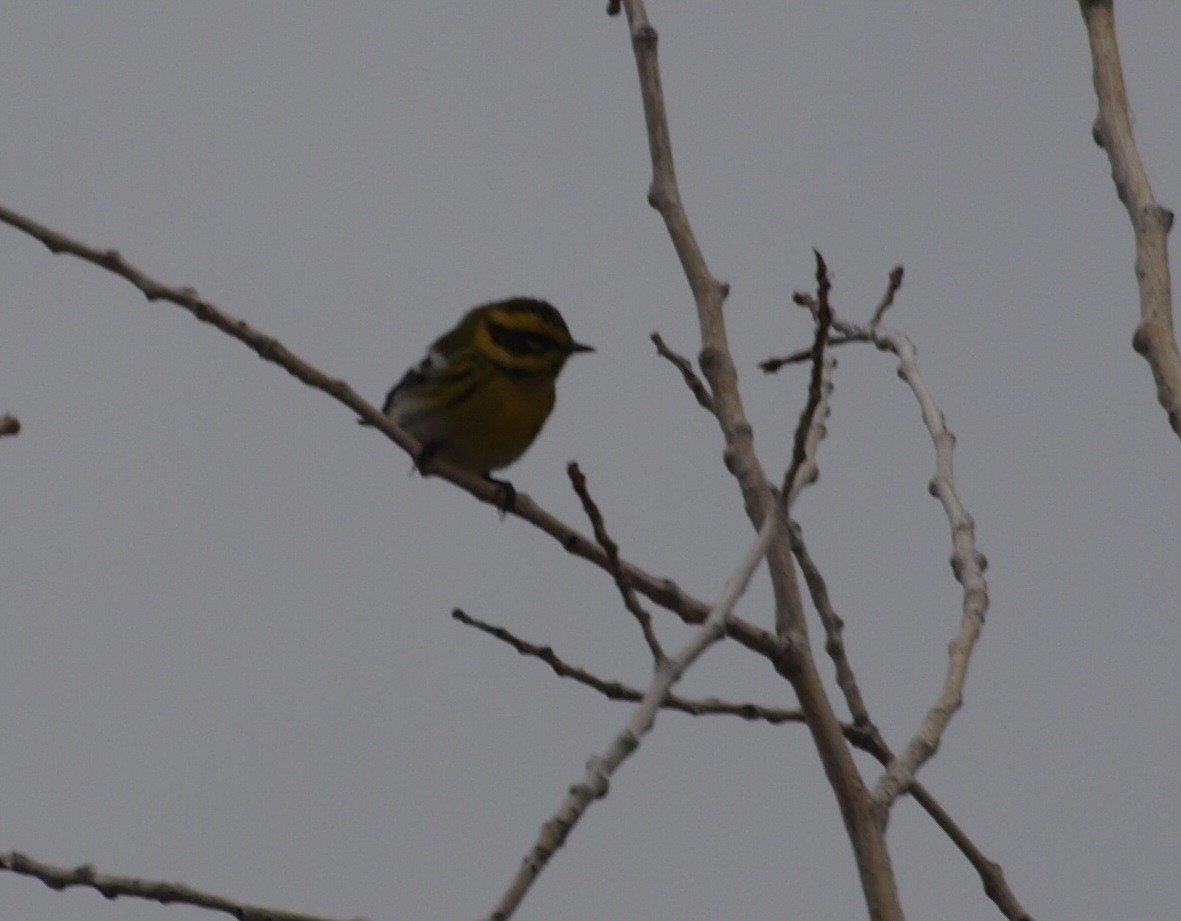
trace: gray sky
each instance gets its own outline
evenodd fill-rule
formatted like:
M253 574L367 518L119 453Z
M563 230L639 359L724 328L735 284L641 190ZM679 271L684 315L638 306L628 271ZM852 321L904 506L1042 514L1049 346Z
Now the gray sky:
M475 918L491 909L546 817L629 713L449 619L453 606L506 626L609 678L645 682L647 651L609 582L522 522L498 516L448 485L409 477L410 461L336 405L170 305L148 303L126 284L0 227L0 410L19 414L25 431L1 442L0 773L4 778L2 850L206 888L241 900L348 918ZM970 673L966 704L922 778L1006 875L1037 918L1169 917L1181 899L1181 805L1176 792L1179 716L1181 452L1130 342L1136 319L1131 232L1090 129L1095 109L1084 29L1075 4L653 2L682 192L713 272L733 287L726 313L758 449L770 471L784 467L807 375L761 376L756 361L806 345L810 327L789 294L811 286L813 245L830 260L838 310L865 319L897 262L908 272L890 321L918 343L921 369L959 439L956 480L989 563L992 609ZM519 489L584 528L563 467L577 457L626 557L711 599L751 538L714 426L647 342L652 329L689 355L698 347L691 301L662 224L644 201L650 168L626 28L594 3L275 4L28 3L6 11L0 38L0 201L176 284L188 284L375 400L471 304L519 292L550 298L597 353L570 363L544 437L509 474ZM518 918L860 918L865 911L839 816L805 731L665 714L528 898ZM842 351L820 479L797 512L847 625L846 640L874 714L892 744L904 743L937 695L960 608L945 520L925 486L934 469L929 440L891 359L865 348ZM1181 206L1181 18L1173 1L1116 4L1138 139L1159 201ZM899 805L889 832L909 918L996 919L974 873L913 803ZM51 893L34 881L0 873L0 915L16 919L196 919L197 911ZM687 679L684 691L791 706L793 696L762 661L719 647ZM767 625L769 590L758 580L740 613ZM684 633L663 613L657 623L670 645Z

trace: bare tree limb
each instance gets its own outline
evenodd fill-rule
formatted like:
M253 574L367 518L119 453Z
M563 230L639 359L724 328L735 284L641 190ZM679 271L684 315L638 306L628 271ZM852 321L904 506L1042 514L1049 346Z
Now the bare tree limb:
M622 0L637 67L652 169L649 201L662 217L695 300L702 343L699 364L708 383L725 443L724 463L738 483L750 523L762 533L769 518L778 517L779 504L754 450L752 428L746 417L729 346L722 308L728 289L711 274L689 222L678 189L657 52L657 33L648 18L643 0ZM884 832L885 813L876 809L863 781L811 655L804 612L790 548L781 528L767 547L767 562L775 603L776 632L783 641L782 653L773 660L777 671L792 684L842 816L852 846L871 921L901 921L902 913Z
M820 252L815 250L818 297L816 304L814 341L811 351L811 374L807 399L794 433L792 458L781 487L781 499L785 509L790 509L801 490L816 480L820 472L814 457L826 432L825 423L829 412L828 403L832 390L831 374L832 360L828 348L828 340L833 321L833 314L828 297L831 287L827 266Z
M842 691L855 726L869 729L873 726L870 716L846 653L843 638L844 623L835 610L828 593L827 584L810 554L804 541L800 525L793 520L789 524L789 534L794 555L799 563L814 606L817 611L826 635L826 651L834 663L838 686Z
M618 546L608 533L601 511L590 494L586 479L577 463L572 461L568 465L568 475L575 491L591 524L596 540L607 556L607 566L621 595L625 607L637 621L656 665L660 664L666 657L653 627L651 615L640 603L633 588L621 568Z
M22 853L15 851L0 855L0 869L38 879L50 888L59 891L75 887L94 889L109 900L125 897L155 902L162 905L183 904L227 914L240 921L332 921L326 917L246 904L192 888L182 883L156 881L98 873L93 866L88 864L70 868L57 866L35 860Z
M635 702L643 700L643 691L616 681L603 679L584 669L566 662L550 647L533 644L517 636L507 629L475 618L460 609L451 612L454 619L483 632L505 643L522 655L536 659L548 665L559 677L568 678L600 693L609 700ZM753 722L763 722L773 725L803 722L803 714L798 710L769 707L749 702L730 702L715 697L705 698L686 698L670 693L661 704L661 708L685 713L692 716L713 715L731 715Z
M949 645L949 666L940 696L900 758L893 761L875 787L873 797L882 808L888 808L912 781L915 771L937 751L943 733L952 716L961 705L969 660L983 625L989 602L987 584L983 574L988 561L975 547L974 521L964 508L955 489L953 471L954 436L946 427L943 416L919 373L913 343L903 334L879 326L863 327L838 321L833 326L846 337L872 342L879 350L892 352L899 360L898 374L908 384L919 403L923 419L934 444L936 459L936 472L929 485L930 493L940 500L951 527L953 550L950 561L955 579L963 586L959 632Z
M512 915L551 859L594 800L607 795L610 778L622 763L637 750L643 738L654 725L656 714L672 688L692 663L712 645L727 634L725 623L783 523L781 516L769 515L754 542L727 581L726 587L704 622L675 656L666 659L657 666L653 679L628 723L603 752L590 758L583 780L571 787L567 796L556 812L542 827L535 843L523 860L521 868L486 921L504 921Z
M896 759L870 716L846 653L843 641L843 623L829 597L826 582L808 551L799 524L793 521L788 524L793 549L826 633L826 649L835 664L838 685L843 692L853 720L852 725L846 728L846 736L852 744L870 753L887 767ZM934 796L917 779L912 779L908 792L948 836L977 872L988 896L1010 921L1034 921L1007 885L1002 867L984 854L950 816Z
M713 399L705 386L697 376L688 360L668 347L658 332L653 332L650 337L656 347L658 354L665 358L680 371L686 384L690 389L699 404L712 414L716 415Z
M1133 338L1134 349L1148 361L1156 384L1158 401L1166 412L1173 431L1181 437L1181 363L1173 323L1167 236L1173 224L1173 213L1156 202L1134 140L1130 112L1116 37L1112 0L1079 0L1088 35L1093 65L1093 78L1098 104L1098 115L1093 127L1093 139L1107 153L1117 194L1127 210L1135 236L1135 271L1140 293L1140 321Z

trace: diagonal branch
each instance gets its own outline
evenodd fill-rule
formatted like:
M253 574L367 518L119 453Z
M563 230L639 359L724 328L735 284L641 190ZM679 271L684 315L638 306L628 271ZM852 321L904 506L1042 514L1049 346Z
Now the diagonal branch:
M716 415L713 399L705 386L696 374L688 360L668 347L659 333L653 332L650 337L656 348L659 355L665 358L680 371L685 382L700 405L712 414Z
M1173 224L1173 213L1156 202L1134 140L1131 117L1116 38L1112 0L1078 0L1087 30L1093 64L1093 80L1098 103L1098 115L1093 127L1093 139L1107 153L1117 194L1126 208L1134 231L1136 252L1135 269L1140 295L1140 321L1133 338L1133 347L1148 361L1157 387L1157 396L1175 433L1181 437L1181 363L1173 323L1167 236Z
M609 700L638 702L643 699L643 691L616 681L605 680L580 667L572 665L557 655L551 647L533 644L517 636L505 628L482 621L456 608L452 613L453 618L505 643L522 655L536 659L548 665L559 677L568 678L600 693ZM803 714L797 710L768 707L748 702L732 702L715 698L686 698L670 693L661 704L662 708L697 716L718 714L736 716L751 722L758 721L774 725L803 722Z
M665 654L655 633L650 613L641 605L631 584L621 569L618 546L608 533L602 514L590 493L586 479L577 463L572 461L568 465L568 476L588 518L591 522L596 540L607 556L607 567L615 582L626 608L637 621L657 667L665 658Z
M75 887L94 889L109 900L125 897L155 902L162 905L183 904L224 913L240 921L331 921L324 917L237 902L218 895L194 889L182 883L156 881L98 873L92 865L86 864L71 868L61 867L35 860L22 853L15 851L0 855L0 869L41 880L47 887L59 891Z
M771 542L781 528L782 520L779 516L769 515L754 542L727 581L725 588L704 622L677 654L658 665L652 681L628 723L602 753L591 757L583 779L571 787L567 796L553 816L542 827L535 843L523 860L518 872L487 921L504 921L512 915L556 852L594 801L607 795L610 778L626 759L638 749L642 739L653 727L656 715L672 688L692 663L711 646L726 635L726 622L734 606L745 591L751 577L764 558Z

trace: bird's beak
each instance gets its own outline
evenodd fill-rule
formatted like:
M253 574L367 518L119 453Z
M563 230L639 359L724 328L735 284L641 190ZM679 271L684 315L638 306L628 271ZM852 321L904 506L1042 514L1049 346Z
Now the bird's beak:
M568 348L569 353L582 352L593 352L595 351L594 347L576 342L572 342Z

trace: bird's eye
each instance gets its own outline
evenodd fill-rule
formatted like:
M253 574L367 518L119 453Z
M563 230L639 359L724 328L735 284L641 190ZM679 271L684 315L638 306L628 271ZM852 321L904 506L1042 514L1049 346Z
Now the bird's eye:
M512 354L539 354L554 348L553 343L546 337L536 334L513 329L493 323L488 326L492 341Z

